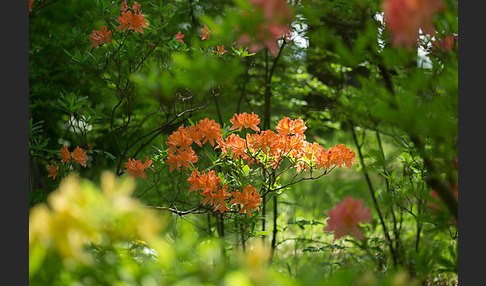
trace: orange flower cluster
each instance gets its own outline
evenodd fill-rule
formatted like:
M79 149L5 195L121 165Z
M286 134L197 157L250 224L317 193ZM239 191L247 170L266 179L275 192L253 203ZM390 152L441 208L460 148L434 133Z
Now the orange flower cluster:
M170 167L169 171L171 172L177 167L178 172L180 169L180 167L184 167L184 168L187 172L188 170L191 165L191 163L195 164L198 160L197 156L196 156L194 151L190 146L188 150L176 150L176 153L169 153L166 162Z
M227 156L233 159L242 160L249 166L255 163L268 167L279 168L280 164L285 158L289 159L298 172L304 170L325 168L329 170L337 166L342 169L342 165L349 169L355 161L355 153L343 144L337 144L327 150L317 143L307 143L304 133L307 128L304 121L300 118L293 120L286 117L279 121L276 127L277 133L271 130L262 130L257 126L260 122L258 115L252 112L251 114L246 113L236 114L229 120L232 124L230 130L245 131L245 138L240 137L237 133L232 133L225 138L219 124L207 118L200 120L197 124L187 127L181 126L170 135L166 142L168 149L168 157L165 162L169 165L171 173L176 167L179 172L182 166L187 172L192 165L199 160L191 146L195 142L199 147L208 142L215 150L220 149L222 158ZM190 184L189 193L200 191L204 197L203 204L208 203L215 207L214 211L226 212L230 210L225 200L230 199L229 204L241 205L240 213L245 212L251 218L251 210L259 210L259 205L261 201L260 195L253 186L247 185L242 192L238 191L228 192L229 187L225 184L221 184L221 180L213 170L199 173L197 166L186 181ZM247 133L247 129L251 129L256 133Z
M217 149L221 148L221 150L224 158L227 154L231 153L233 158L236 158L246 160L252 159L247 155L247 147L248 149L247 141L238 135L233 133L228 136L225 142L221 136L218 140L218 145L214 148Z
M261 203L262 199L259 194L256 190L256 188L250 185L246 185L242 193L237 190L235 192L231 192L231 194L234 198L228 203L233 204L238 204L242 205L239 213L245 212L250 218L252 215L251 210L254 209L259 210L259 204Z
M215 142L221 135L221 126L213 120L206 118L201 120L195 125L187 127L181 126L168 137L166 144L169 146L168 151L168 159L165 161L170 167L169 171L171 172L176 168L180 171L180 167L184 167L186 172L192 163L195 163L199 160L191 146L195 142L200 148L204 144L209 142L210 146L215 146Z
M123 1L121 10L123 15L117 17L119 25L116 29L116 31L122 30L123 33L127 30L134 30L135 32L139 32L143 34L143 28L147 28L145 16L142 15L141 6L138 2L134 2L133 6L131 8L127 5L126 1ZM89 36L89 40L93 43L90 45L90 49L96 47L105 43L112 43L112 39L109 37L113 34L111 30L107 30L107 26L102 26L102 30L93 30Z
M249 165L255 162L261 163L278 168L285 157L291 157L294 162L298 172L312 168L321 169L325 168L330 169L336 166L342 169L343 163L346 168L350 169L353 163L356 163L355 157L355 153L343 144L336 145L328 150L316 143L311 143L307 142L304 133L307 128L304 121L300 118L293 120L285 117L278 122L276 129L278 133L268 130L246 135L246 140L233 133L224 140L220 138L216 147L221 149L223 156L229 155L234 158L246 160ZM246 128L250 128L256 131L261 131L256 125L260 122L256 114L249 115L244 113L239 115L237 113L230 121L233 125L230 130Z
M61 150L61 158L62 156L61 162L68 163L72 160L80 164L84 167L86 167L86 163L85 162L87 161L86 152L83 152L83 149L78 146L76 148L71 155L66 145L65 144Z
M130 176L135 177L133 178L140 177L143 179L147 179L147 174L145 173L145 169L149 168L153 170L155 170L151 167L150 167L153 161L149 159L147 155L146 160L147 161L143 164L141 159L137 160L130 158L129 157L128 162L125 163L125 168L124 172L128 172Z
M78 146L77 146L75 150L71 153L66 145L64 145L60 150L60 154L61 158L60 162L63 163L69 163L74 162L78 163L84 167L86 167L86 160L87 162L86 152L83 152L83 149ZM52 177L55 181L55 179L58 175L59 169L59 167L57 163L51 163L51 165L47 167L46 168L48 172L48 177Z
M231 120L230 118L230 122L234 125L229 129L232 130L238 129L238 131L241 131L244 126L245 129L250 128L255 131L260 131L259 127L257 126L260 122L260 120L257 115L252 112L252 114L247 114L246 112L239 114L235 114Z
M205 204L209 202L209 204L216 207L214 211L218 210L222 213L230 210L227 206L224 200L230 197L230 194L226 192L229 187L225 184L220 188L221 179L216 175L214 170L209 170L207 174L203 170L200 175L197 168L190 174L192 175L186 180L190 184L189 193L194 192L201 191L200 195L204 197L202 204Z
M116 29L116 31L122 30L124 33L127 29L130 30L134 30L135 32L139 32L143 35L143 28L147 28L146 20L142 13L141 9L140 11L141 6L136 1L131 9L126 3L126 1L124 1L121 8L122 14L121 16L117 16L118 21L120 25Z
M207 174L203 170L200 175L197 167L191 174L187 181L190 184L189 193L194 192L201 191L200 195L204 197L202 204L208 203L216 208L213 211L222 213L226 211L231 211L227 204L226 200L232 198L229 202L230 205L236 204L240 204L241 206L239 213L245 212L250 218L252 215L251 210L255 209L259 211L259 204L261 203L262 199L256 189L250 185L246 185L242 193L237 189L233 192L229 193L228 190L229 186L226 184L221 184L221 179L216 174L214 170L209 170Z

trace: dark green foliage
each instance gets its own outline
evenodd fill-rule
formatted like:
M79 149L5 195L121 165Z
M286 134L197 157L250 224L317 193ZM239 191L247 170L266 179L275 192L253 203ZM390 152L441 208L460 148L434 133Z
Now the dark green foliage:
M116 31L122 1L40 1L35 0L29 20L29 207L43 203L69 172L98 183L102 170L110 170L122 177L128 159L151 159L153 170L147 169L147 181L137 177L133 196L152 208L171 213L167 236L184 242L176 243L179 269L172 275L160 276L155 265L140 263L152 259L140 245L112 250L91 247L102 267L90 274L91 268L78 270L76 274L59 277L47 271L41 280L60 279L59 285L80 282L90 285L111 285L112 280L122 279L116 269L126 264L141 269L130 285L152 285L143 278L156 273L154 280L193 285L224 285L243 278L231 251L248 250L252 241L263 241L272 249L271 266L278 278L290 285L438 285L438 280L457 281L458 231L457 223L458 141L458 68L457 47L443 52L432 52L431 38L421 37L416 49L391 46L389 33L381 19L382 0L331 1L310 0L288 1L294 10L292 39L280 40L278 56L265 49L253 52L237 44L239 32L257 30L262 11L246 16L241 11L251 11L250 2L241 0L138 1L148 24L143 33ZM214 212L212 207L201 205L202 197L187 193L191 170L169 171L166 140L181 125L190 126L207 117L220 124L225 137L231 133L229 119L241 112L255 112L261 118L260 129L275 129L276 123L285 116L305 119L307 140L329 148L342 143L355 151L357 163L350 170L337 168L322 178L286 185L304 176L295 176L294 169L279 176L261 175L240 162L223 157L210 146L192 146L199 157L198 166L215 170L228 185L239 188L250 183L268 192L261 209L250 218L243 214ZM367 238L362 242L350 236L333 242L333 234L323 231L329 211L348 195L361 200L371 209L372 223L360 225ZM433 18L438 38L458 33L457 1L444 1L445 8ZM216 256L221 260L202 266L190 262L200 260L197 241L221 237L223 251ZM60 164L60 150L65 144L71 152L78 146L87 153L87 167ZM90 49L89 34L103 26L112 31L111 42ZM55 162L61 166L57 179L48 178L47 166ZM201 29L206 24L211 31L211 39L201 40ZM228 53L219 56L213 52L221 44ZM50 257L53 269L63 267L56 258ZM182 44L174 36L180 31L185 35Z

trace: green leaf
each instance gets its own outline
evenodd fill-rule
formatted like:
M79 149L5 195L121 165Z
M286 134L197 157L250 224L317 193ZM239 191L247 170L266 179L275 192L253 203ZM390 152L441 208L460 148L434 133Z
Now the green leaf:
M257 231L253 233L256 235L263 236L265 236L269 234L269 231Z
M250 167L248 165L244 165L242 168L242 170L245 176L249 176L248 175L250 171Z

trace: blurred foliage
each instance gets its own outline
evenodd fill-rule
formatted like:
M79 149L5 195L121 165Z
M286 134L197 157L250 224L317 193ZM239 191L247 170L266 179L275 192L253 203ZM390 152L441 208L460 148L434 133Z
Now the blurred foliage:
M80 179L76 174L64 179L58 190L52 193L47 204L40 204L32 208L29 223L29 285L232 285L306 285L325 281L331 285L418 285L416 280L401 271L385 276L375 274L371 271L351 268L336 270L336 274L330 279L324 277L319 269L308 268L305 276L301 279L294 279L278 271L268 264L269 250L259 241L254 241L244 253L233 249L230 255L218 238L201 237L193 226L186 220L181 220L174 216L158 215L154 211L142 207L141 203L130 196L135 186L133 179L127 178L120 180L111 172L103 172L100 188L87 179ZM169 223L175 223L175 227L168 229Z
M449 50L434 50L434 41L458 33L458 0L444 0L444 8L432 19L437 31L434 37L421 36L415 49L391 46L389 32L383 23L382 0L313 0L287 1L293 11L290 37L278 40L278 55L273 55L267 50L250 51L238 42L240 31L255 31L262 14L252 10L252 1L238 0L138 1L149 26L141 33L116 31L123 1L95 0L34 0L29 17L29 201L30 208L29 275L32 285L282 285L445 285L457 285L458 79L457 45ZM343 143L355 151L358 164L342 172L331 172L323 178L289 186L266 197L266 211L255 212L255 219L249 220L235 216L229 218L200 207L201 199L188 194L187 172L168 172L166 139L181 124L188 126L204 118L215 119L227 132L229 119L239 112L254 112L262 118L261 128L273 128L283 116L305 119L307 139L328 147ZM332 235L323 231L329 211L346 196L362 199L372 210L372 223L361 226L366 238L364 242L348 237L332 243ZM61 169L57 178L48 177L47 166L60 161L60 150L65 144L71 151L78 145L87 153L87 167L78 166ZM146 180L125 178L124 167L129 158L144 159L148 156L154 162ZM90 49L89 35L104 26L113 31L111 42ZM217 157L205 156L200 163L212 167ZM211 31L209 40L200 40L204 24ZM276 250L269 265L270 242L275 238ZM174 37L179 31L185 35L183 44ZM221 44L227 52L223 55L214 53ZM284 182L292 179L291 171L280 178Z

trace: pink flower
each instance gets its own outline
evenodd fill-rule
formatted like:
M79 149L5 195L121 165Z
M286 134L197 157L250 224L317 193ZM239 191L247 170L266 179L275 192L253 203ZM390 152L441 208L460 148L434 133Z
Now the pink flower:
M251 10L243 12L243 17L256 23L255 27L249 28L238 27L239 33L237 40L237 46L247 46L249 52L256 53L265 47L273 56L277 56L279 47L278 42L279 39L287 39L291 32L290 25L294 13L286 0L250 0L251 6Z
M384 20L387 28L392 34L392 44L395 46L413 47L416 43L420 28L425 33L430 34L434 34L433 18L434 14L445 8L442 0L386 0L383 2Z
M185 36L183 33L182 35L180 31L177 32L179 33L175 35L175 37L179 43L184 43L184 41L182 40Z
M286 19L290 19L293 17L293 13L290 8L286 0L250 0L250 2L262 8L264 12L264 18L274 20Z
M368 207L363 208L363 199L356 200L351 197L345 197L343 202L339 203L332 209L328 211L329 218L327 220L327 225L323 230L329 232L334 232L334 237L333 242L338 239L348 234L349 232L360 241L364 240L364 235L359 227L358 223L370 223L371 219L370 208Z

